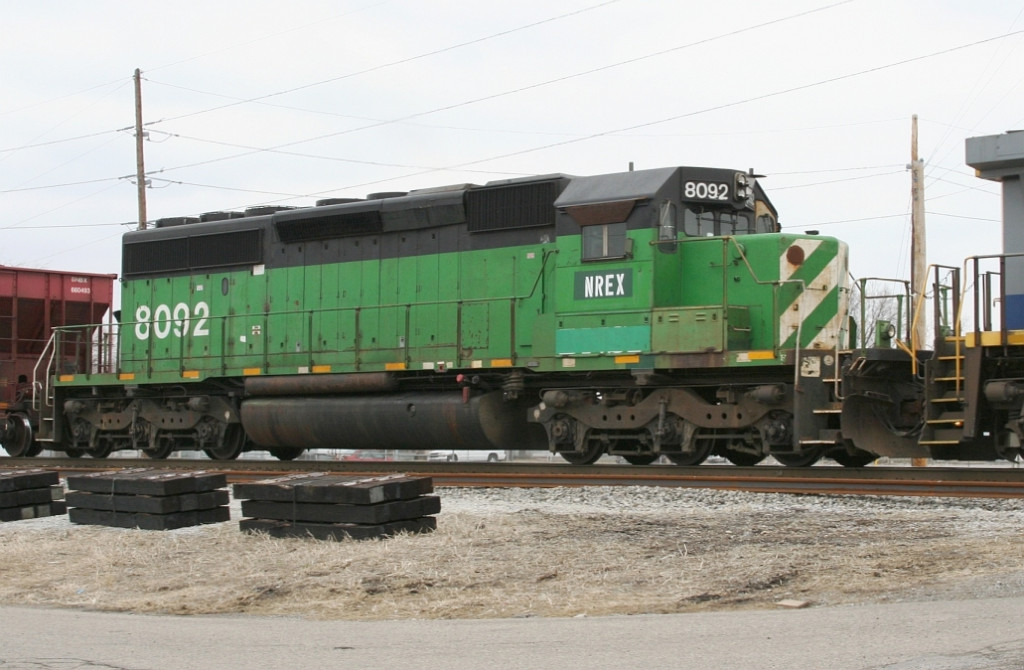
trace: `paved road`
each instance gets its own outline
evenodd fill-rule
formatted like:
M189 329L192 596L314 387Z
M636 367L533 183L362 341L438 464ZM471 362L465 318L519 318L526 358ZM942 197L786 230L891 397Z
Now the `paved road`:
M608 668L616 670L695 667L705 668L784 669L988 670L1024 667L1024 597L988 600L649 616L592 618L453 621L331 622L255 617L165 617L0 606L0 670L66 670L107 669L143 670L321 668L468 670Z

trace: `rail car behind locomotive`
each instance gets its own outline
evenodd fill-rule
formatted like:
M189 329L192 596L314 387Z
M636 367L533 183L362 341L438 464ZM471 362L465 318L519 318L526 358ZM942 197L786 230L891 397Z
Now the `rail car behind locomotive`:
M0 443L10 452L31 455L39 452L43 446L32 438L39 424L43 385L35 388L32 382L33 377L40 379L40 359L55 353L47 347L52 328L91 324L103 321L112 302L114 275L65 272L0 266ZM88 365L102 366L111 362L116 352L111 341L97 342L98 348L94 351L87 350L94 341L92 328L81 332L83 337L75 346L70 340L59 358L48 364L56 368L73 370Z
M713 168L677 167L580 177L559 174L321 202L314 207L225 213L159 221L155 228L127 233L123 238L122 321L117 325L56 328L51 344L58 366L45 363L37 381L53 414L29 424L36 443L75 455L105 456L115 449L139 449L157 459L177 450L203 449L211 458L230 459L247 450L265 450L285 460L307 448L474 449L497 450L548 449L575 463L589 463L608 453L641 465L664 455L679 464L697 464L714 452L740 464L755 464L770 454L787 465L807 465L827 455L846 465L861 465L881 454L962 456L958 441L929 444L928 391L923 364L939 350L849 342L847 247L834 237L780 233L776 211L753 174ZM120 344L115 368L104 370L92 358L66 357L76 343L115 340ZM2 442L11 455L29 454L23 438Z

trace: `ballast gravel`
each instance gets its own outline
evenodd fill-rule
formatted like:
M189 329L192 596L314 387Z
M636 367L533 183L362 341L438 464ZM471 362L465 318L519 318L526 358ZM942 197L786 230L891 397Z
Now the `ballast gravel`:
M441 488L437 532L369 541L327 542L248 535L238 531L239 507L233 502L231 522L161 532L72 525L64 516L0 524L0 603L150 613L203 614L242 613L336 619L472 618L630 614L1024 595L1024 500L789 495L654 487L591 487L587 488Z

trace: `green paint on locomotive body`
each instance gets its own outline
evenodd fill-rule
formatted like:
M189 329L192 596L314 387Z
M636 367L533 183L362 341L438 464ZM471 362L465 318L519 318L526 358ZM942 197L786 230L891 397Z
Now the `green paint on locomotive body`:
M418 227L352 237L311 238L297 243L274 238L277 219L266 218L259 233L267 238L265 263L234 263L230 270L137 273L123 280L119 370L109 375L78 375L60 380L65 385L116 383L187 383L208 378L383 371L434 371L518 368L541 372L779 365L794 348L834 349L844 347L847 299L846 246L834 238L774 233L689 238L683 230L665 239L653 204L650 216L637 204L655 200L635 198L626 210L630 223L598 235L560 211L558 224L517 234L508 244L473 245L464 220L431 224L428 210L409 210L427 221ZM595 243L613 250L595 256ZM205 224L195 224L195 240Z
M533 325L530 316L544 311L544 259L555 245L549 244L386 260L299 266L277 269L125 281L122 290L123 313L134 317L122 323L122 373L134 374L134 381L181 381L186 374L195 379L265 374L498 367L510 367L532 350Z
M714 366L773 364L773 358L741 356L745 352L792 349L800 325L802 347L815 346L815 337L823 333L832 338L816 345L836 347L835 318L844 311L845 287L839 280L845 262L843 245L835 240L776 234L682 240L673 254L660 253L650 232L636 231L633 258L593 263L579 262L579 237L562 237L555 243L379 262L370 261L266 270L126 281L122 291L123 312L134 316L121 329L122 372L133 374L135 381L163 382L249 374L285 374L346 371L468 369L527 365L536 370L574 369L585 370L638 366L671 367L663 357L683 353L716 354ZM805 263L782 282L786 251L794 245L815 247ZM810 287L822 294L800 322L779 317L802 305ZM630 355L643 356L643 361L614 362Z
M663 253L653 232L637 231L633 236L634 258L587 263L578 262L579 254L572 240L561 239L555 297L558 308L556 356L576 358L572 367L586 369L608 367L607 356L642 355L635 367L678 368L677 354L705 354L703 362L691 358L688 366L774 365L796 344L799 330L801 348L835 348L845 346L845 317L848 299L846 245L830 237L767 234L683 239ZM605 294L579 295L579 273L604 277ZM606 359L593 366L578 359L600 355ZM630 278L630 290L620 291L621 277ZM572 291L572 278L577 277L577 291Z

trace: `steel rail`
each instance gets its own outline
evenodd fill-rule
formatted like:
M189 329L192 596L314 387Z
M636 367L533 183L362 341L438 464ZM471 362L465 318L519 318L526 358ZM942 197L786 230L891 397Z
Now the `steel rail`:
M240 460L228 462L203 460L83 459L0 458L0 469L29 468L55 469L63 474L131 468L198 470L224 472L231 481L244 481L300 472L329 472L345 474L382 474L400 472L411 475L432 477L436 486L501 487L610 486L650 486L799 494L883 495L991 498L1024 498L1024 469L1009 467L964 468L936 467L919 468L875 467L856 469L822 466L807 468L764 466L746 467L705 465L696 467L612 465L574 466L568 464L517 462L495 464L437 463L418 461L363 462L357 461L278 461Z

